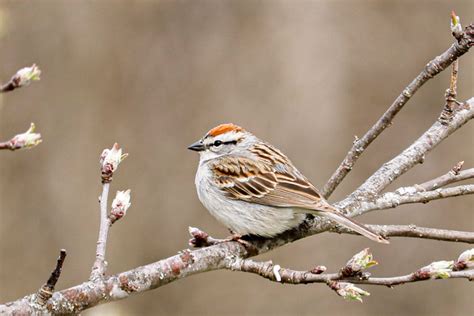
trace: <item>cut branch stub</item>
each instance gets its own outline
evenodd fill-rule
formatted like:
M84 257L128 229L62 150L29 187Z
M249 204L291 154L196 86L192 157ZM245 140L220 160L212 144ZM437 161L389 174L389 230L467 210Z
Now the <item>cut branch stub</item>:
M48 280L39 290L36 297L36 303L41 306L44 306L49 299L51 298L55 288L55 286L59 279L61 275L62 267L65 260L67 254L65 249L61 249L59 257L58 257L55 269L52 272Z

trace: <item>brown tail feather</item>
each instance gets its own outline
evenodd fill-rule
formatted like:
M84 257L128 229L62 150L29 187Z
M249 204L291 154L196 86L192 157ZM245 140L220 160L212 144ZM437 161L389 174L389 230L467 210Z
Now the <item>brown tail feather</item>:
M322 215L350 229L355 231L364 236L372 240L380 243L389 244L389 241L384 238L380 235L372 231L363 225L347 217L341 213L337 211L325 211L323 212L318 212Z
M318 205L318 207L309 212L315 215L326 217L337 223L342 225L372 240L380 243L389 244L389 241L384 238L380 235L372 231L368 228L343 214L337 209L324 200ZM305 210L305 212L308 213L308 209Z

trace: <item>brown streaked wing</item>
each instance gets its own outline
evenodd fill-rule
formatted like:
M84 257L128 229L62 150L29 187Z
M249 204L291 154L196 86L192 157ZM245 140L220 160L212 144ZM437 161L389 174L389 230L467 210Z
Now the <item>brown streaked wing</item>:
M264 205L279 207L293 207L313 209L320 200L320 194L316 189L291 163L282 153L268 146L260 151L268 154L274 150L279 154L277 155L273 154L264 158L258 155L260 160L251 159L243 157L232 157L228 156L220 158L211 164L215 177L215 183L226 193L229 198L237 199Z
M230 198L249 201L255 198L261 198L273 190L277 184L277 180L271 169L270 165L244 157L235 157L225 156L211 163L210 166L214 175L214 181L221 190L225 191Z

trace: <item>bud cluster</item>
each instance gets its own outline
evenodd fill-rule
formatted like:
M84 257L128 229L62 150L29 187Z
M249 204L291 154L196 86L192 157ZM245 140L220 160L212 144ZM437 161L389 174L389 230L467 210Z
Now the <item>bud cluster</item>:
M34 64L30 67L26 67L19 70L17 72L10 80L13 86L12 88L17 88L25 86L28 86L32 81L36 81L40 80L41 70Z
M474 268L474 248L473 248L463 252L458 258L454 264L453 269L453 270L458 271L466 269L470 269Z
M419 269L415 273L415 277L418 279L445 279L450 277L450 272L454 271L453 268L454 261L437 261Z
M109 217L112 223L113 223L118 220L125 216L128 209L131 205L130 198L130 194L131 190L129 189L125 191L117 191L116 196L113 201L112 204L112 208Z
M351 300L360 302L363 303L362 296L368 296L371 294L370 293L362 289L355 286L354 284L345 282L329 281L328 286L332 289L340 296L347 300Z
M351 258L341 270L340 272L343 277L347 277L359 275L363 272L362 271L373 266L377 265L378 263L377 261L373 260L373 256L368 247L355 255Z
M111 149L104 149L100 157L101 175L102 183L108 183L112 181L113 173L117 170L119 165L128 155L127 153L123 154L121 148L116 142Z
M35 124L31 122L30 128L24 133L16 135L9 141L9 146L11 150L22 149L28 149L34 147L40 143L42 142L41 136L42 135L38 133L34 133L35 129Z

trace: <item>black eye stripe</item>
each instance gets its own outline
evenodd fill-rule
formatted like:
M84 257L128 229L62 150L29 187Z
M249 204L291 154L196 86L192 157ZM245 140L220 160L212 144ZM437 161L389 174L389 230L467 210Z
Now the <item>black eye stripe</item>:
M209 146L217 146L215 147L222 145L237 144L237 141L235 140L231 141L223 142L219 140L217 140L213 143L209 144Z

